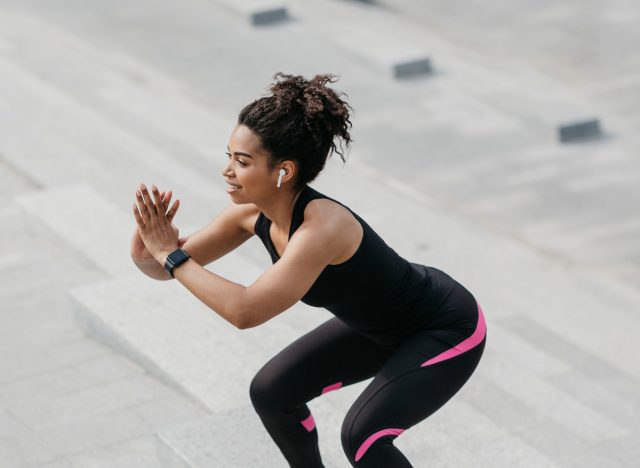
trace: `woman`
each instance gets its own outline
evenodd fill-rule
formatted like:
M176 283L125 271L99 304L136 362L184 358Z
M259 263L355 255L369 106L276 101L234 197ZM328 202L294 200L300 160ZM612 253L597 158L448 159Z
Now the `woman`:
M430 416L460 389L476 368L485 347L486 329L482 311L470 291L438 269L406 261L390 248L362 218L342 204L307 185L320 173L330 153L337 152L344 159L335 140L350 144L349 105L326 84L335 82L333 75L318 75L311 79L277 73L269 95L253 101L242 110L228 145L228 163L222 172L232 203L208 226L188 238L178 239L178 231L171 223L180 201L168 209L171 196L152 186L153 198L142 184L133 207L137 228L132 241L132 256L142 271L158 280L174 277L204 303L239 329L259 326L299 301L326 308L336 316L299 338L265 364L250 385L250 398L262 422L292 468L323 467L318 447L318 435L307 402L329 391L374 377L347 413L342 426L342 444L351 466L397 468L413 466L392 442L403 431ZM256 233L271 256L273 265L248 287L236 284L202 268L240 245Z

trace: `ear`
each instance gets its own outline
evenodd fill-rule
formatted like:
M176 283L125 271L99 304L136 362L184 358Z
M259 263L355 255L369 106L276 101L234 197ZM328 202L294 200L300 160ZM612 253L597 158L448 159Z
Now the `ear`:
M295 176L297 173L297 167L295 162L290 160L285 160L279 164L280 168L284 169L286 173L282 178L282 182L289 182L293 181Z

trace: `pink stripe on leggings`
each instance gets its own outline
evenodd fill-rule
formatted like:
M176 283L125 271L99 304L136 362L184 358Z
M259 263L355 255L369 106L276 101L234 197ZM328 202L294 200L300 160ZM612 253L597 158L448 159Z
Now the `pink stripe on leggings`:
M478 303L478 319L476 328L471 336L467 338L457 345L445 351L421 364L421 367L427 366L454 357L467 351L478 345L482 341L485 336L486 330L486 325L482 309Z
M313 417L310 413L310 416L301 422L301 423L305 428L308 432L311 432L314 428L315 426L315 422Z
M341 381L334 384L330 385L326 387L322 390L322 394L324 394L331 391L336 390L342 387L343 381L342 383Z
M364 443L360 446L356 453L355 460L356 462L360 460L373 443L378 439L384 436L389 435L398 436L404 432L404 429L396 428L390 428L388 429L380 430L367 438Z

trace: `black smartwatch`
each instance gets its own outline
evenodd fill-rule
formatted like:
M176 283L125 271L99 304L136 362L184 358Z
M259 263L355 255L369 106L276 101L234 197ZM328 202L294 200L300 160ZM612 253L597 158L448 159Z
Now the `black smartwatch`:
M173 274L173 269L179 266L188 260L190 256L184 249L178 248L169 254L166 259L165 263L164 268L171 276L171 277L175 278Z

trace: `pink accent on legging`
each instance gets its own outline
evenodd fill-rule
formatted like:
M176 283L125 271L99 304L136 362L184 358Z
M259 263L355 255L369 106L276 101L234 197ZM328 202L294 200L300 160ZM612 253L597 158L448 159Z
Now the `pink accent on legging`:
M486 325L482 309L478 303L478 319L476 327L472 335L461 342L457 345L424 362L421 366L422 367L437 363L444 360L452 358L469 350L476 346L482 341L485 336L486 330Z
M308 432L310 432L314 429L315 425L314 417L311 414L309 417L302 421L301 422L301 423L305 428Z
M360 460L373 443L378 439L387 435L398 436L404 432L404 429L396 428L391 428L387 429L381 430L368 437L365 441L359 448L356 453L355 460L356 462Z
M343 383L341 382L337 382L337 383L330 385L326 387L322 390L322 394L341 388Z

